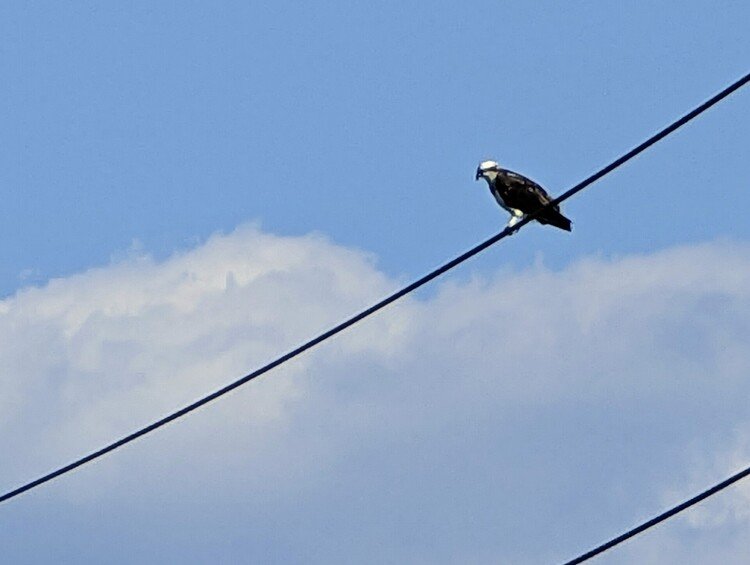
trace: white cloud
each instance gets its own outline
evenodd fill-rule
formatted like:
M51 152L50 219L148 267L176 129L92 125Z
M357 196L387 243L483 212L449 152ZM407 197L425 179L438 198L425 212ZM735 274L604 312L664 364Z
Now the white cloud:
M733 451L725 433L744 424L750 362L750 246L719 242L612 260L586 260L557 273L542 267L459 283L444 282L431 299L407 299L315 350L154 435L8 506L10 510L40 499L64 512L104 512L78 531L108 537L116 508L132 517L126 530L130 545L145 550L161 543L143 533L150 519L179 522L190 546L190 532L236 537L238 552L274 539L263 561L331 561L356 552L359 561L472 562L559 560L640 517L711 465L717 472L744 460L739 451L725 465L704 454ZM22 291L0 303L0 484L11 486L76 457L189 402L277 356L393 290L399 283L379 272L370 257L317 236L283 238L250 227L215 237L195 249L159 263L139 254L112 265ZM242 534L216 526L231 515L257 525ZM689 532L716 530L722 519L692 517ZM669 530L660 545L643 545L654 556L682 537ZM749 528L744 510L731 514Z

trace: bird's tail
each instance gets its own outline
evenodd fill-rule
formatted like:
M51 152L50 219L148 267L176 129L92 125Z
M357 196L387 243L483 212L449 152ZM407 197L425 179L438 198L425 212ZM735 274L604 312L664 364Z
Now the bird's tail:
M569 232L572 230L571 226L572 222L558 211L553 209L549 209L544 214L537 218L540 223L544 224L548 224L558 228Z

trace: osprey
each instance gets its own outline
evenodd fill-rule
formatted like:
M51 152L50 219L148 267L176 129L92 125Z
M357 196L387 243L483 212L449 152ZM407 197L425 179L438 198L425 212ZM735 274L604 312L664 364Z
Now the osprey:
M494 161L484 161L479 164L475 179L485 178L492 194L500 206L511 214L507 227L512 227L520 221L524 216L533 213L553 200L548 193L538 184L522 175L502 168ZM560 213L559 206L548 207L535 219L542 224L549 224L567 231L571 231L571 221Z

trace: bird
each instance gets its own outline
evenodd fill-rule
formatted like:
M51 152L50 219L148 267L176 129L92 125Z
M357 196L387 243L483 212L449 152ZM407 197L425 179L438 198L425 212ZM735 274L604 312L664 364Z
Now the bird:
M475 180L483 178L487 181L490 190L499 205L512 215L506 228L512 228L527 215L534 213L552 201L551 197L539 184L520 174L500 167L496 161L488 160L480 162L476 172ZM566 231L571 231L571 221L560 213L559 206L555 205L546 208L534 218L541 224L548 224Z

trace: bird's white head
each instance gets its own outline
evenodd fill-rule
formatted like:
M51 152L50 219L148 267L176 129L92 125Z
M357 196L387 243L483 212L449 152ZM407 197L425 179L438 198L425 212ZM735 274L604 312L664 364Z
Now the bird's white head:
M475 181L481 178L485 178L490 183L497 175L500 170L500 165L496 162L491 160L487 160L481 162L478 167L476 172Z

